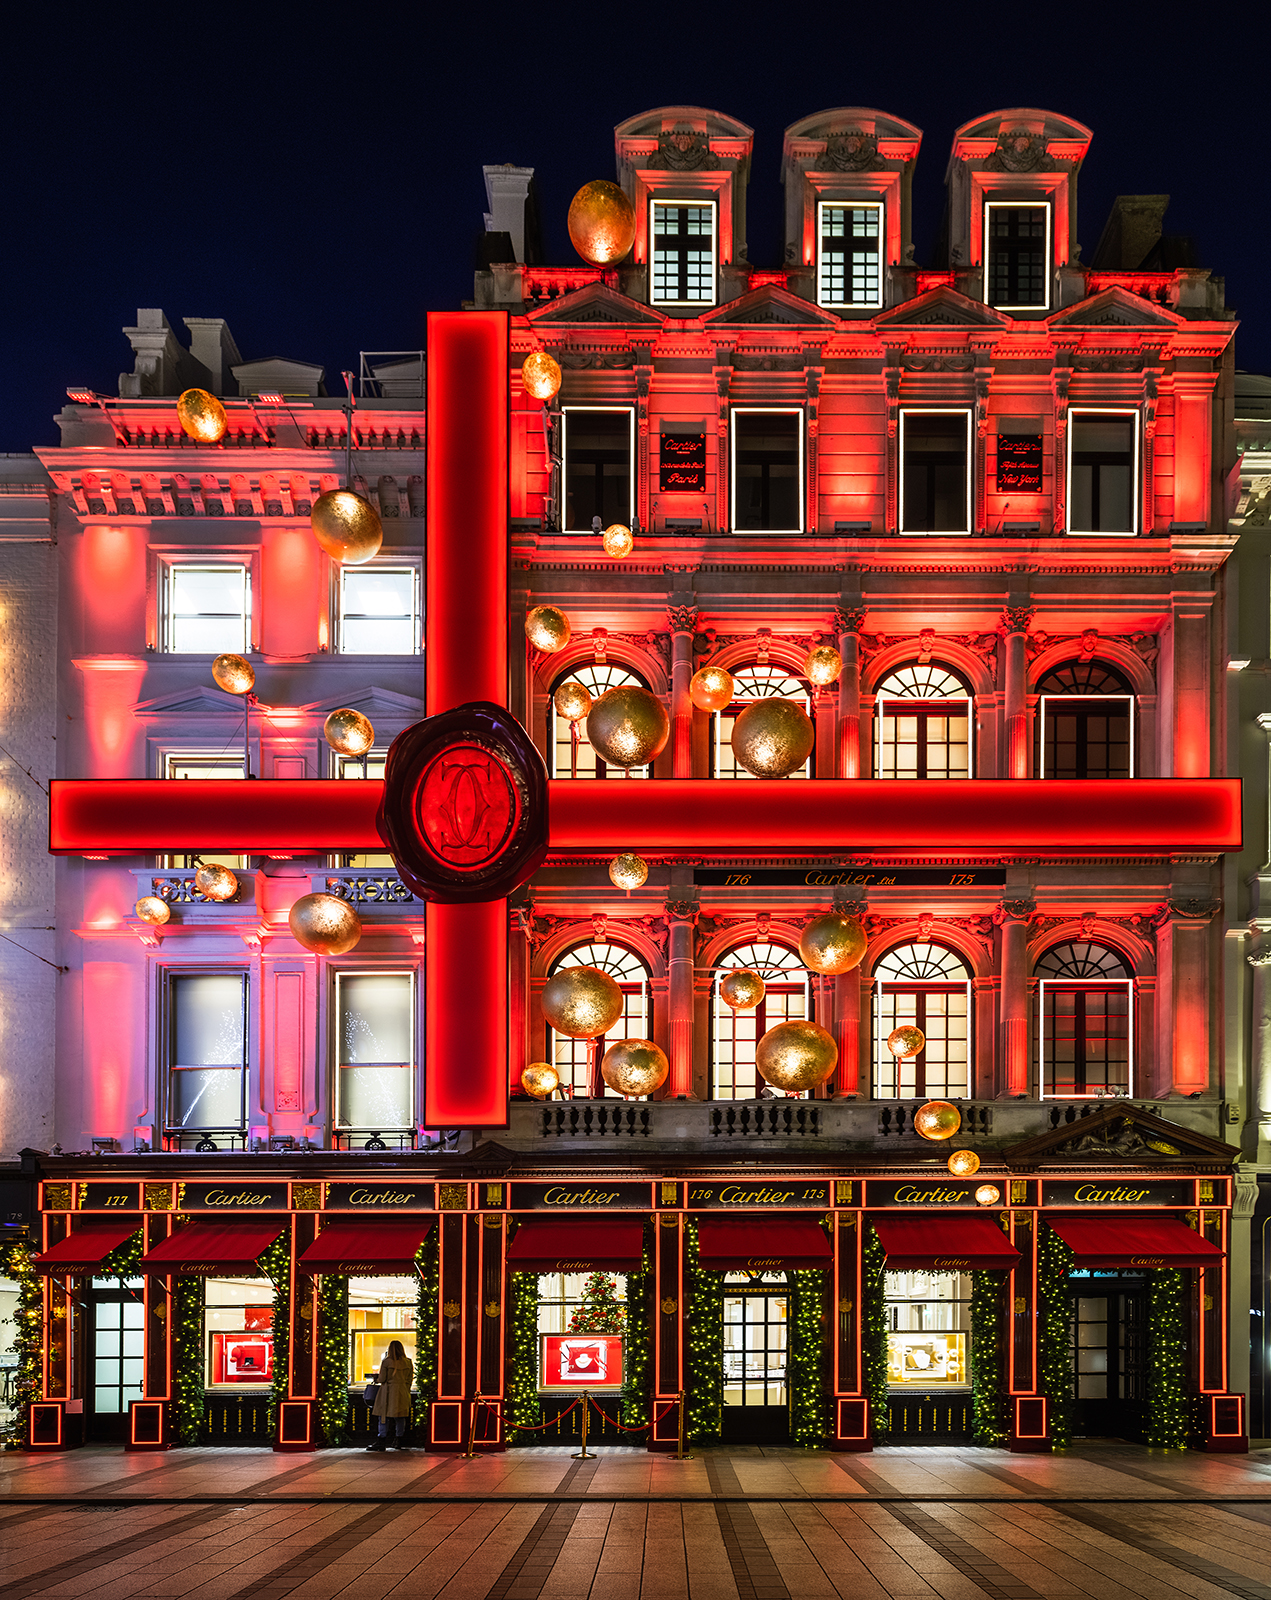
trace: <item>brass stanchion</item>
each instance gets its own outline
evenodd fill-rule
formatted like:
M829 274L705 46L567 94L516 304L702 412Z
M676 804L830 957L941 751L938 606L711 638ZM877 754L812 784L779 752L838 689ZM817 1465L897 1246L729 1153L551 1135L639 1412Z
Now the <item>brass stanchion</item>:
M584 1391L581 1398L583 1409L581 1429L581 1450L573 1454L570 1459L579 1460L587 1460L596 1459L595 1454L588 1450L590 1405L590 1398L588 1392Z
M693 1459L691 1455L686 1449L686 1422L685 1391L680 1391L678 1397L678 1425L677 1450L671 1459L680 1461Z
M467 1447L464 1453L464 1459L472 1459L475 1455L475 1436L477 1425L477 1418L482 1399L479 1393L474 1398L472 1409Z

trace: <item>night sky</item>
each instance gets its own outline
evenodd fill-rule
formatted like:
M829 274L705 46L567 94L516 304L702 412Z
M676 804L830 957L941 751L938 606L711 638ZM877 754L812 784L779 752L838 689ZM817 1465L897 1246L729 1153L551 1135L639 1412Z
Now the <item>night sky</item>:
M1088 263L1116 193L1171 193L1166 232L1194 236L1200 264L1227 278L1227 301L1242 315L1236 366L1271 372L1271 309L1259 303L1271 232L1258 50L1249 8L1192 15L1186 28L1168 34L1169 12L1151 7L707 6L520 4L388 7L364 3L320 11L291 5L37 8L5 27L3 256L7 321L0 400L0 451L57 443L54 418L69 383L113 393L133 357L121 332L140 306L162 306L185 343L184 315L226 317L245 359L279 355L326 364L330 390L362 351L420 348L427 312L471 296L473 253L485 205L481 164L506 161L535 167L550 263L579 265L563 225L571 194L592 177L614 178L613 125L659 104L713 107L755 127L748 233L754 266L781 265L780 139L787 124L819 109L855 104L887 110L924 129L914 188L916 258L932 267L951 133L961 123L1002 107L1038 106L1084 121L1095 135L1080 181L1080 239Z

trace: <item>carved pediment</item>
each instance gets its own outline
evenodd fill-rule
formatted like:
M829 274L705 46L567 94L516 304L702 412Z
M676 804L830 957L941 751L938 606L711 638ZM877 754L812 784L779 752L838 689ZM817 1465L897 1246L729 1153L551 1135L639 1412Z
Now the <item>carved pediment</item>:
M943 325L986 327L1007 327L1011 319L980 302L972 299L945 285L941 285L914 299L879 314L873 321L878 328Z
M1051 328L1126 326L1140 327L1147 326L1173 329L1183 324L1186 320L1170 310L1118 286L1113 286L1049 317L1046 322Z
M557 326L608 324L618 326L660 329L668 319L660 312L619 293L600 283L592 283L552 301L527 314L527 322L541 330Z
M331 698L308 704L300 709L306 714L324 718L333 710L347 708L358 711L369 718L377 727L380 722L408 725L423 719L426 714L425 702L421 699L372 685L341 698Z
M233 718L242 722L242 700L216 689L200 685L179 690L132 706L133 714L141 720L160 720L171 717L186 716L202 717L213 716Z
M798 325L838 330L843 326L836 316L776 285L763 285L705 315L702 320L709 326L737 324L760 325Z
M1126 1165L1136 1167L1230 1167L1240 1156L1239 1150L1218 1140L1191 1130L1126 1101L1112 1099L1071 1122L1064 1121L1052 1131L1008 1148L1003 1157L1011 1170L1032 1170L1047 1167Z

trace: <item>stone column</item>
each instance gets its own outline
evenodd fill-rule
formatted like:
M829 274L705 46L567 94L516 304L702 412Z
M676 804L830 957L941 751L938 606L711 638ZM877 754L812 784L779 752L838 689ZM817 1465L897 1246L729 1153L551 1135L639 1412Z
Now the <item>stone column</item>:
M693 640L698 614L693 605L670 605L667 612L672 635L671 710L672 724L673 778L687 779L693 776L692 761L693 706L689 694L689 687L693 672Z
M839 682L838 714L839 720L839 740L836 776L842 778L861 777L860 742L860 668L859 633L866 613L862 607L853 609L838 608L835 619L838 635L838 645L843 661L843 667Z
M1000 1093L1009 1098L1027 1096L1029 1081L1028 1041L1028 988L1026 947L1028 926L1035 909L1033 900L1003 900L993 915L1000 928L1000 967L1001 977L999 1034L1001 1055Z
M835 999L835 1035L839 1053L835 1082L838 1097L856 1098L860 1091L861 982L859 966L836 977L834 981Z
M665 909L669 924L668 979L670 1069L665 1098L693 1097L694 926L698 912L697 902L693 897L667 899Z
M1157 932L1158 976L1169 1009L1169 1055L1158 1063L1157 1095L1173 1092L1187 1097L1205 1092L1210 1084L1210 1009L1211 999L1210 920L1220 908L1216 902L1198 899L1171 899ZM1167 1058L1169 1063L1170 1082L1162 1082Z
M1027 678L1026 633L1035 611L1028 605L1012 605L1003 610L1001 621L1005 644L1003 656L1004 746L1001 775L1013 779L1026 779L1029 775L1029 746L1027 712Z

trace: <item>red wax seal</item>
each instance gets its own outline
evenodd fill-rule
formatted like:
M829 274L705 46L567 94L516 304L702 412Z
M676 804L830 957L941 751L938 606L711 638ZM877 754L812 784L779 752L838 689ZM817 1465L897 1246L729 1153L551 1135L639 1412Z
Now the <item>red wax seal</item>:
M418 787L417 817L422 840L439 861L452 868L473 870L490 864L503 852L520 819L521 803L516 783L507 766L490 750L471 742L452 745L436 755L425 771Z

